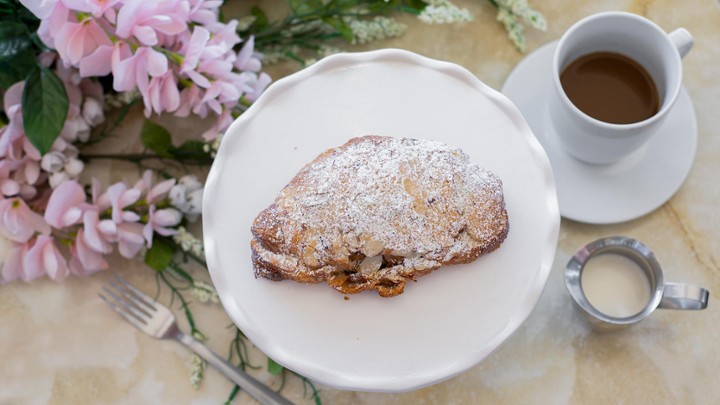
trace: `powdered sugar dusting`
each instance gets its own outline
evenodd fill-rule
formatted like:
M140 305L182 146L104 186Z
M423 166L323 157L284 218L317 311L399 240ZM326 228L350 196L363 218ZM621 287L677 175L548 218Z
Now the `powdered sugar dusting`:
M459 149L435 141L369 136L352 140L343 147L328 151L303 169L276 199L276 208L286 217L276 235L293 235L299 252L305 251L305 246L312 246L312 256L322 264L342 262L341 257L359 253L368 256L383 254L411 258L418 257L437 262L435 267L478 249L478 244L497 243L498 224L505 220L501 181L497 176L470 162L468 156ZM311 235L312 241L297 235Z

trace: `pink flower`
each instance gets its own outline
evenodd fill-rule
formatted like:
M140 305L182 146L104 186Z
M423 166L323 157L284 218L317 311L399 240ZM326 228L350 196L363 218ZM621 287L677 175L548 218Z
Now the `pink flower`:
M156 210L156 206L152 205L149 208L149 215L147 223L143 229L143 235L148 247L152 247L153 233L157 233L164 236L175 235L177 230L169 228L179 224L182 219L182 215L178 210L171 208Z
M26 200L34 197L36 194L35 184L40 180L40 169L39 162L26 155L21 161L10 161L16 164L13 172L10 177L19 187L17 195Z
M217 11L223 2L218 0L195 0L190 3L195 3L192 7L189 14L189 20L193 22L209 26L217 24Z
M13 84L5 93L3 99L3 104L4 110L7 116L12 120L18 118L22 118L20 114L17 118L15 113L19 113L19 109L21 108L22 99L22 95L24 90L24 86L25 82L24 81Z
M106 254L112 252L112 245L109 243L115 239L117 232L117 224L113 221L108 219L100 220L98 210L90 209L83 214L83 244L96 252Z
M73 65L77 65L83 57L93 52L101 45L109 46L113 44L94 19L89 18L78 23L67 21L55 36L54 41L55 48L64 62Z
M35 233L50 234L50 227L45 221L42 216L32 211L22 199L18 198L0 199L0 234L16 242L23 243L27 242Z
M125 211L123 209L139 200L142 191L134 188L128 189L127 185L121 182L109 186L106 193L99 197L97 203L101 206L110 206L112 209L112 218L114 222L118 224L124 221L127 222L136 222L139 218L136 213L129 211Z
M243 46L238 54L237 58L235 62L235 67L242 71L259 72L261 68L261 55L254 52L254 38L252 35L246 42Z
M12 179L6 178L2 178L0 181L0 193L7 197L11 197L17 195L20 191L20 184L16 181Z
M24 140L24 133L22 127L22 122L18 123L17 120L11 120L8 125L0 129L0 156L17 160L21 160Z
M109 266L103 255L90 247L86 242L84 232L81 228L78 232L75 243L71 248L72 257L70 263L70 270L77 275L88 275L101 270L108 268Z
M76 116L71 119L69 115L65 122L59 137L68 143L74 143L78 141L85 142L89 139L91 129L87 122L80 116ZM65 149L60 145L53 145L57 151L61 151Z
M116 91L129 91L137 87L143 96L147 91L149 83L148 75L155 77L164 75L168 70L168 62L166 57L162 54L149 47L140 47L133 56L118 62L116 66L113 66L113 73L114 77L113 86Z
M204 118L207 114L207 110L202 114L198 112L193 111L199 104L202 96L200 88L196 84L191 84L191 85L182 90L180 94L180 106L174 114L180 117L187 117L192 111Z
M145 108L145 114L148 118L153 111L159 114L163 112L172 112L178 109L180 105L180 95L176 81L175 75L172 71L168 71L165 75L158 77L154 77L150 80L147 91L143 96Z
M224 130L228 128L233 121L232 115L228 109L225 109L220 115L213 125L200 136L207 141L213 140L217 138Z
M53 280L63 280L69 273L69 271L66 260L58 250L51 236L43 235L39 235L34 244L27 252L23 259L23 264L24 271L20 276L26 281L30 281L40 277L46 274Z
M124 222L126 223L119 224L117 228L118 232L117 231L118 250L121 255L126 258L132 258L136 256L145 244L145 240L143 236L143 225L139 223L132 223Z
M91 13L98 18L100 16L112 7L121 0L61 0L65 5L71 9L84 12Z
M200 57L207 43L210 38L210 34L208 30L198 25L193 31L181 66L180 72L184 73L195 69L199 63Z
M26 8L32 12L37 18L42 19L47 19L51 15L57 4L59 0L20 0L20 3Z
M209 42L211 44L220 46L224 53L232 51L233 47L237 44L241 42L241 38L237 34L237 27L240 23L236 20L232 20L225 24L208 24L208 26L212 26L218 28L214 30L210 29L213 34Z
M122 38L129 38L133 36L145 45L152 46L158 43L158 33L169 35L177 35L187 30L187 18L189 11L189 4L175 0L127 0L120 9L117 15L116 35Z
M55 188L49 199L45 214L45 221L54 228L59 229L78 223L82 217L82 206L86 200L86 196L82 187L75 181L65 181Z
M38 162L26 157L20 160L16 160L12 158L0 159L0 194L9 197L19 196L25 200L33 198L37 192L34 186L41 178L40 175Z
M79 72L81 77L105 76L117 70L119 62L132 56L132 52L128 44L122 41L118 41L114 45L110 46L101 45L92 53L81 60L79 64Z
M82 117L86 122L90 126L94 127L105 121L102 103L98 100L92 97L87 97L83 100L82 109Z
M173 179L164 180L153 186L153 173L151 170L147 170L143 173L143 177L135 184L134 188L143 191L148 191L145 200L147 204L152 204L155 202L164 198L175 184L177 180Z
M4 259L0 264L1 268L0 273L0 284L4 284L23 277L24 271L23 262L23 258L27 256L29 245L28 243L20 244L12 243L8 246L4 246L2 249L6 252Z
M223 102L231 101L235 102L241 95L241 94L237 87L230 83L218 80L213 82L207 90L201 102L205 104L218 115L221 115L223 111Z
M257 79L257 80L252 83L252 90L246 93L245 96L248 100L252 102L256 101L258 97L262 94L267 87L272 81L269 75L263 72L262 72Z

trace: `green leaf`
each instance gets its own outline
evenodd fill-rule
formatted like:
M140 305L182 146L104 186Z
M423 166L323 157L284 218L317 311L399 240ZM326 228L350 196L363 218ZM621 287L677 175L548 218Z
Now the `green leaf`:
M29 33L24 24L13 22L4 21L0 26L0 58L11 58L23 51L29 48L32 43Z
M283 371L284 367L276 362L272 359L268 357L267 367L268 371L271 375L277 376L278 375Z
M410 0L405 4L410 7L418 11L422 11L423 9L427 7L428 3L422 0Z
M269 22L266 14L261 8L257 6L253 6L250 11L251 15L255 17L254 25L256 31L260 31L267 27Z
M160 125L146 119L141 131L141 143L147 148L153 151L158 155L165 158L171 158L173 154L169 151L173 148L170 132Z
M193 155L197 154L208 155L204 150L206 143L198 140L188 140L176 148L172 150L173 155L179 155L177 154L187 155L191 154Z
M11 58L0 58L0 89L5 90L14 84L23 80L27 77L28 72L32 71L38 64L35 53L31 49L27 49L22 51Z
M322 0L289 0L289 4L294 14L297 16L303 17L310 14L313 14L319 11L323 8L323 4Z
M352 28L344 21L340 18L336 17L325 17L322 21L334 28L347 42L352 42L353 38Z
M199 164L210 164L213 160L209 153L205 151L206 143L198 140L188 140L176 148L172 148L170 152L174 158L180 161L186 161L190 160Z
M25 133L31 143L37 148L42 156L49 151L64 126L68 111L68 100L64 85L54 73L44 66L38 66L27 76L22 98L22 110Z
M146 252L145 259L145 263L150 267L157 271L162 271L171 264L174 253L172 246L163 240L158 238L153 238L153 246Z
M0 21L21 22L25 24L29 32L35 32L39 24L39 20L26 8L16 0L0 0Z

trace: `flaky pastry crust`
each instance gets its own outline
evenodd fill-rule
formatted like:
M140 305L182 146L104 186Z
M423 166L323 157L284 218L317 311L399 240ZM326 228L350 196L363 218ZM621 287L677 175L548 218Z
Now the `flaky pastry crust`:
M468 156L460 150L438 142L377 136L364 136L349 140L345 145L327 150L303 168L279 194L273 203L259 214L253 222L251 248L255 275L273 280L289 279L303 283L325 282L341 293L352 293L373 289L385 298L402 293L407 280L413 280L442 266L470 262L498 248L508 233L509 225L500 178L470 162Z

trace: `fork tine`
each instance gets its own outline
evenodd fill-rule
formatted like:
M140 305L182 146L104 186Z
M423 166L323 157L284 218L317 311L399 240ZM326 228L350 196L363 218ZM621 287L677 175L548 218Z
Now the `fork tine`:
M116 304L120 304L118 308L131 315L138 319L142 324L147 324L148 315L142 312L136 307L128 302L124 299L120 297L107 287L103 286L103 290L108 294L115 300Z
M130 303L135 308L142 313L145 317L150 318L153 316L152 312L154 312L156 308L152 307L148 308L147 303L139 298L132 294L132 292L126 289L122 286L111 279L110 284L118 294L122 296L123 300Z
M127 321L137 328L143 330L145 323L140 321L134 316L129 315L122 307L111 301L101 293L98 293L99 297L112 309L121 316Z
M116 281L120 283L125 290L128 290L134 294L136 299L143 304L150 310L155 311L156 309L153 299L117 275L113 275L113 277ZM113 281L111 278L111 284Z
M142 318L152 318L152 315L145 305L145 301L141 301L130 292L126 290L120 285L115 282L111 278L110 285L118 295L118 298L125 303L132 306L135 310L142 312Z

